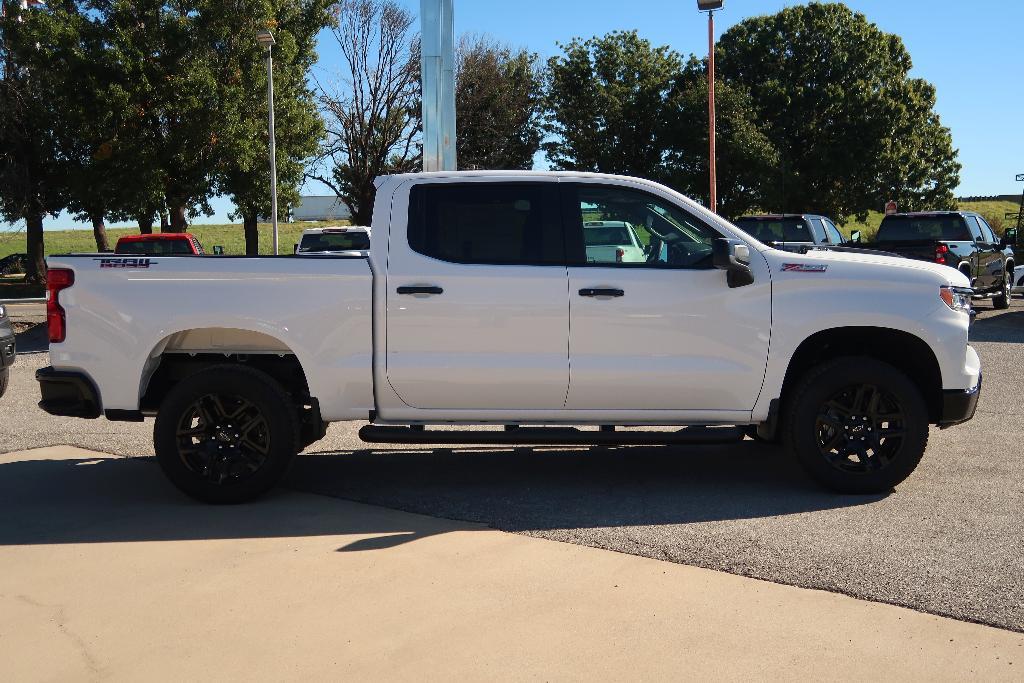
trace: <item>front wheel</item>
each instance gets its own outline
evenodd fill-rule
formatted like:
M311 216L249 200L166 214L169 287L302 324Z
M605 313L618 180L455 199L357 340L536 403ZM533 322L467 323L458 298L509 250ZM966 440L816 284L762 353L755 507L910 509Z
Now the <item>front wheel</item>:
M237 503L253 499L273 487L283 476L299 448L299 428L296 408L279 384L263 372L247 367L221 365L212 367L185 378L170 391L159 409L154 428L154 441L157 460L167 476L180 490L201 501L213 503Z
M1014 270L1009 270L1004 275L1002 286L1000 293L993 297L993 305L995 309L1004 310L1010 307L1010 301L1012 296L1013 278Z
M927 445L929 420L925 402L916 386L901 372L891 365L867 357L844 357L828 362L806 374L799 382L790 401L786 432L787 442L801 465L815 480L838 492L863 494L888 492L907 478L920 462Z

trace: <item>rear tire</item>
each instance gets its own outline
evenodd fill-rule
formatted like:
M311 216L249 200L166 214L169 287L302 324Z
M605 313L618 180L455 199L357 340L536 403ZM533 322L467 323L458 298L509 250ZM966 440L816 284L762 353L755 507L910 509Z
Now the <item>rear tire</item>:
M810 370L797 384L788 407L785 433L787 442L798 461L811 477L830 489L843 493L864 494L889 492L908 477L920 462L927 445L929 421L927 407L920 392L907 376L891 365L866 357L842 357Z
M210 503L240 503L259 497L280 481L299 449L299 426L296 408L283 388L267 374L251 368L232 365L220 365L203 370L184 379L171 389L159 409L154 428L154 442L157 460L167 476L181 491L198 500Z

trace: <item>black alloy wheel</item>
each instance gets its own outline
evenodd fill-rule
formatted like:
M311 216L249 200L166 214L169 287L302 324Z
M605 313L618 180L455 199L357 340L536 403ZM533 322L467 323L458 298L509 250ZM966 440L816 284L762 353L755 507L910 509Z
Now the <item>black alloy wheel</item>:
M929 412L919 388L896 367L873 358L849 356L827 361L809 371L799 379L787 398L784 409L784 438L801 466L818 482L831 489L845 493L885 493L906 479L918 465L927 446L929 427Z
M200 371L183 379L170 390L160 406L154 426L154 442L157 459L168 478L181 490L194 498L210 503L236 503L250 500L264 493L280 481L300 448L300 432L297 406L280 384L264 372L243 365L218 365Z

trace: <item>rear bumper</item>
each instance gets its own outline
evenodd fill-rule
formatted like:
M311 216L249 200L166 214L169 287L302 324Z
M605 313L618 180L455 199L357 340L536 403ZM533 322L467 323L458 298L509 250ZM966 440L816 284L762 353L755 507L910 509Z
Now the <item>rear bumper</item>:
M972 419L975 413L981 390L982 382L982 377L979 373L977 386L967 390L943 390L942 414L938 425L943 428L962 423Z
M49 366L36 371L36 378L40 386L41 395L40 408L51 415L93 419L101 416L99 394L90 379L83 373L71 371L59 371Z

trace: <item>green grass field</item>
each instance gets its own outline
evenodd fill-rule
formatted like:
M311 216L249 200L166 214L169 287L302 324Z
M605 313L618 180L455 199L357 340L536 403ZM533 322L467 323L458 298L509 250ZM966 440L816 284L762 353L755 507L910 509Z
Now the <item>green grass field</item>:
M244 235L242 225L238 224L194 225L188 230L199 239L208 253L212 253L214 245L224 246L226 255L244 255ZM44 233L45 254L49 255L76 252L94 252L96 248L91 229L48 231ZM282 254L291 254L303 230L308 228L347 224L347 220L327 222L300 222L279 224L279 249ZM13 253L22 253L26 251L25 234L22 230L14 232L0 232L0 258ZM270 223L260 223L259 227L260 235L260 254L272 254L272 235ZM138 234L138 230L130 228L117 228L106 231L112 248L118 238L125 235Z

